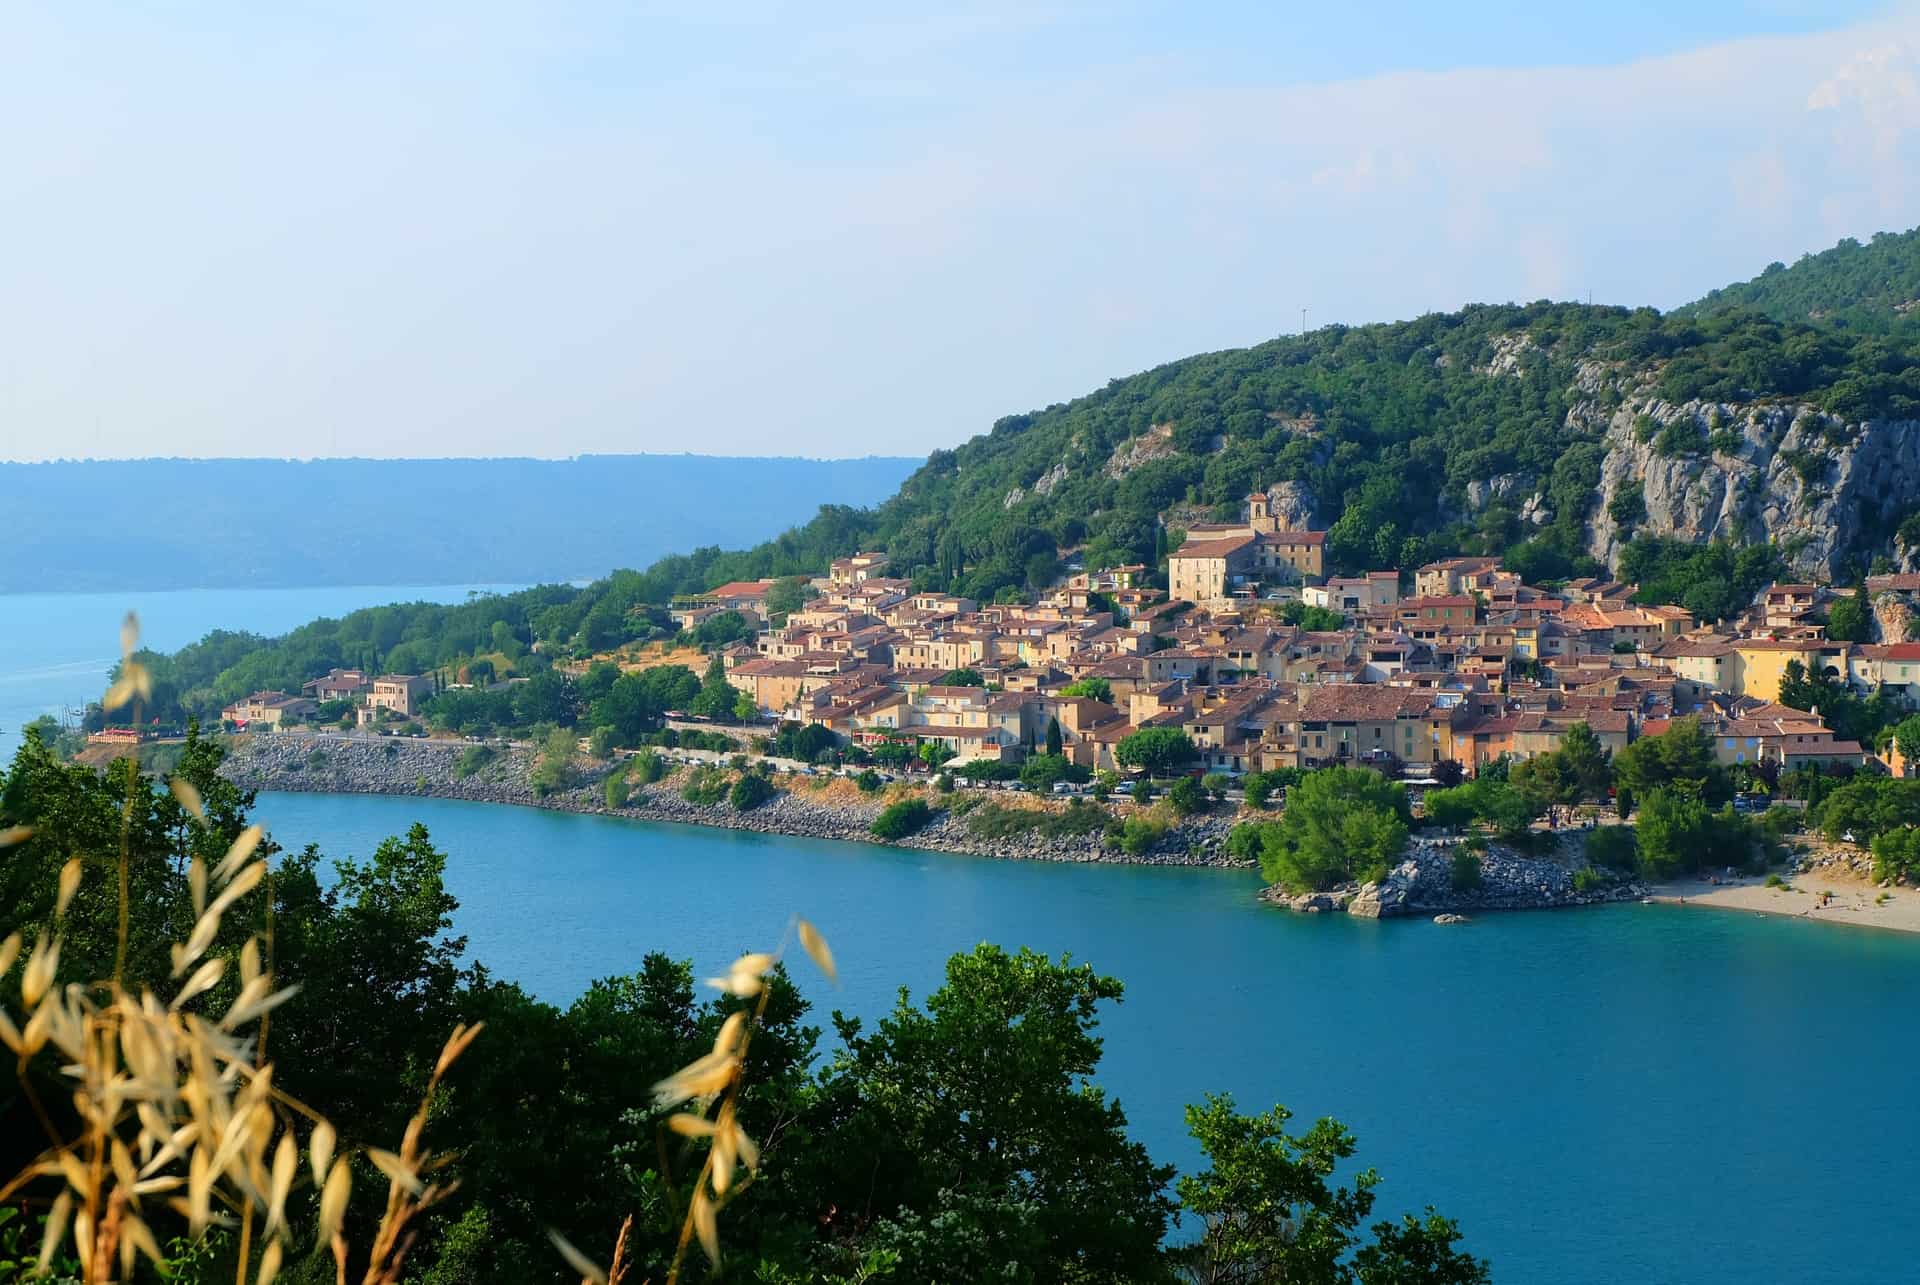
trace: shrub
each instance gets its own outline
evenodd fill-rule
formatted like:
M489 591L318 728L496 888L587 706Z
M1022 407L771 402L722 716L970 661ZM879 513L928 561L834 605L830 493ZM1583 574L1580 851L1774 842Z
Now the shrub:
M490 763L494 757L494 749L484 745L470 745L462 752L455 764L455 773L458 778L464 779L470 777Z
M634 755L628 762L628 773L632 780L641 785L656 783L665 775L666 764L659 754L649 751Z
M729 794L729 803L737 811L743 812L753 810L773 797L775 790L765 776L757 773L747 773L741 775L734 783Z
M1586 850L1588 860L1595 865L1607 867L1616 870L1629 870L1635 866L1637 855L1637 839L1632 827L1620 825L1598 826L1587 835Z
M720 802L727 796L728 786L725 774L718 769L702 766L693 770L681 791L682 797L687 802L700 806L711 806Z
M1192 777L1183 777L1168 790L1168 800L1178 815L1187 816L1203 810L1208 802L1206 792L1200 781Z
M1898 882L1904 879L1920 878L1920 829L1900 828L1885 831L1875 836L1871 844L1873 860L1872 876L1876 882Z
M939 793L946 794L954 792L955 788L955 781L952 773L943 770L935 777L935 788Z
M906 837L925 827L932 819L933 811L922 799L901 799L885 807L872 823L870 830L875 837L890 841Z
M593 729L588 738L588 752L594 759L604 761L611 757L615 738L615 733L611 727L601 726Z
M1771 889L1779 889L1786 890L1790 887L1784 879L1777 873L1769 873L1764 880L1764 886Z
M875 793L881 788L882 782L880 776L872 768L864 769L854 778L857 786L862 793Z
M1612 881L1599 869L1589 866L1573 872L1572 886L1577 893L1589 894L1606 888Z
M1121 827L1119 846L1129 856L1138 857L1146 855L1162 837L1168 828L1164 820L1151 814L1137 814L1128 818Z
M1464 847L1458 847L1452 856L1450 872L1450 885L1455 892L1467 892L1480 888L1482 881L1480 857Z
M603 789L606 807L618 809L627 805L631 793L624 765L615 769L605 778Z

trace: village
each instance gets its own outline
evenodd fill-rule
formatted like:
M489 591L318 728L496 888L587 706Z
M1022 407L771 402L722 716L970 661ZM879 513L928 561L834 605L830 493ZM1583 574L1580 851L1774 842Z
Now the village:
M1591 579L1536 589L1488 557L1454 557L1418 568L1407 587L1393 570L1330 580L1323 575L1324 532L1280 529L1256 492L1241 524L1194 528L1168 559L1167 593L1145 588L1145 566L1082 570L1031 605L989 605L946 594L915 593L878 552L836 561L801 611L724 652L728 677L770 718L823 726L859 745L906 739L951 750L955 762L1021 759L1057 724L1062 754L1082 768L1115 769L1114 748L1139 729L1180 729L1199 751L1198 769L1232 775L1353 763L1389 764L1415 778L1453 761L1469 776L1488 763L1552 752L1569 726L1583 722L1613 751L1688 714L1699 717L1724 764L1844 770L1864 767L1873 748L1838 738L1816 712L1778 703L1790 661L1866 693L1886 690L1911 705L1920 694L1920 643L1861 644L1830 641L1821 622L1836 594L1820 585L1776 584L1739 620L1700 623L1679 607L1633 605L1634 586ZM730 583L676 608L683 628L726 610L763 623L772 581ZM1293 603L1339 617L1340 628L1310 629L1282 623ZM1871 580L1868 590L1902 599L1920 593L1920 575Z
M1168 558L1163 591L1146 565L1077 568L1034 602L984 603L947 593L918 592L876 551L840 559L804 587L804 601L775 624L774 579L728 583L672 604L672 618L686 635L728 612L746 625L743 638L719 650L727 681L746 696L760 722L821 726L854 747L907 744L915 761L1016 765L1045 743L1080 770L1125 770L1115 751L1133 733L1156 727L1184 732L1197 754L1193 770L1229 776L1359 763L1411 780L1474 775L1488 764L1556 751L1567 728L1584 723L1611 752L1665 730L1675 717L1697 716L1723 763L1771 774L1809 768L1844 773L1866 767L1876 748L1837 736L1817 711L1780 703L1792 669L1920 706L1920 642L1859 643L1828 639L1824 619L1844 591L1811 584L1774 584L1738 619L1703 623L1679 607L1635 605L1635 586L1591 578L1536 588L1489 557L1453 557L1416 569L1327 578L1324 531L1286 529L1258 491L1246 499L1242 522L1194 526ZM306 683L301 693L259 692L222 709L227 727L258 732L310 721L323 706L349 704L358 730L415 733L438 684L429 676L337 670ZM1920 575L1872 577L1866 587L1902 630ZM1890 743L1881 764L1901 776L1907 767ZM624 655L622 667L646 666L645 656Z

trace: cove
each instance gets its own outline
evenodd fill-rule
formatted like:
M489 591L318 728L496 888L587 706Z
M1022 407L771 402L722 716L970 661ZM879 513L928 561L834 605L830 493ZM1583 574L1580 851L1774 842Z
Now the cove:
M1133 1131L1161 1161L1193 1166L1180 1108L1212 1089L1232 1092L1246 1111L1284 1102L1299 1125L1334 1114L1358 1135L1360 1160L1384 1174L1376 1214L1397 1217L1430 1201L1459 1221L1500 1282L1853 1282L1910 1279L1911 1200L1920 1180L1910 1088L1920 1057L1920 938L1740 914L1647 905L1488 917L1463 927L1284 914L1253 903L1250 872L1011 862L434 799L263 793L255 813L281 845L363 857L417 819L445 852L470 955L544 999L565 1005L595 977L633 970L648 949L689 958L708 976L739 951L777 942L793 913L813 918L833 942L843 975L837 992L798 958L793 967L821 1027L832 1008L869 1018L887 1010L902 985L920 999L939 982L945 958L983 941L1071 954L1126 982L1127 1000L1103 1013L1101 1084L1124 1104Z

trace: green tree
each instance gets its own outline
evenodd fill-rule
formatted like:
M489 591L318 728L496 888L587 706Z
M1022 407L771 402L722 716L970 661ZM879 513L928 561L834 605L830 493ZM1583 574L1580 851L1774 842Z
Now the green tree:
M1060 689L1059 695L1063 697L1090 699L1108 703L1112 703L1113 695L1110 682L1103 678L1092 677L1081 679Z
M1354 1137L1337 1121L1323 1118L1300 1136L1285 1132L1291 1113L1277 1106L1257 1116L1240 1116L1230 1095L1209 1095L1203 1104L1187 1107L1187 1126L1208 1157L1206 1170L1180 1178L1177 1188L1183 1212L1201 1219L1200 1238L1167 1251L1183 1279L1213 1285L1256 1285L1263 1282L1312 1282L1332 1285L1483 1285L1491 1279L1487 1263L1455 1249L1460 1234L1453 1223L1428 1210L1426 1219L1375 1223L1370 1242L1359 1229L1373 1209L1379 1177L1371 1168L1358 1173L1351 1187L1333 1185L1333 1174L1355 1154Z
M1620 785L1631 790L1644 808L1648 794L1657 789L1689 791L1712 805L1731 799L1731 779L1716 759L1711 739L1694 716L1674 720L1666 732L1635 741L1614 759L1614 774Z
M1863 643L1871 642L1872 622L1865 588L1863 583L1855 588L1853 595L1836 599L1829 610L1826 633L1830 640Z
M899 1254L902 1280L1114 1283L1164 1279L1159 1246L1174 1208L1164 1188L1172 1174L1126 1136L1126 1119L1118 1104L1090 1083L1102 1050L1095 1031L1099 1009L1121 998L1121 983L1068 960L984 945L948 961L945 984L917 1008L905 998L868 1033L857 1020L836 1016L843 1047L821 1074L814 1149L790 1160L796 1189L809 1193L812 1208L857 1211L866 1230L858 1246L826 1265L846 1270L857 1253L883 1249Z
M571 730L566 728L554 728L546 737L538 750L531 780L536 793L542 796L571 788L577 778L574 763L577 752L577 738Z
M1411 817L1405 787L1365 768L1337 767L1307 774L1288 794L1286 809L1277 825L1265 832L1260 860L1263 877L1292 891L1322 890L1362 872L1371 872L1393 864L1405 847Z
M1147 727L1132 733L1119 741L1114 750L1115 760L1124 766L1144 769L1151 775L1165 777L1197 758L1197 750L1185 732L1170 727Z
M723 658L716 654L711 660L699 691L690 704L690 712L697 716L726 721L733 718L741 693L728 683Z
M955 687L985 687L985 681L979 671L971 668L957 668L949 671L941 677L937 685Z
M1045 734L1045 741L1046 753L1051 756L1061 756L1063 743L1063 734L1058 718L1050 715Z
M1204 810L1207 805L1206 793L1199 780L1190 776L1177 780L1168 791L1167 800L1180 816L1189 816Z

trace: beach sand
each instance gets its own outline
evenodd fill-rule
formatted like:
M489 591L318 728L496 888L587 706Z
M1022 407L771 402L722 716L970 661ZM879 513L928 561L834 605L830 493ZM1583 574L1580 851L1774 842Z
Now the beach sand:
M1656 885L1650 899L1658 902L1800 917L1828 923L1920 933L1920 890L1904 887L1882 888L1860 879L1819 872L1789 877L1787 888L1767 888L1760 879L1745 879L1713 885L1704 881L1688 880ZM1832 893L1832 899L1822 906L1821 893Z

